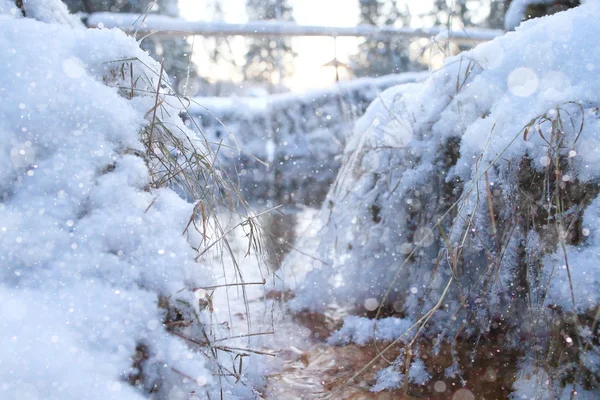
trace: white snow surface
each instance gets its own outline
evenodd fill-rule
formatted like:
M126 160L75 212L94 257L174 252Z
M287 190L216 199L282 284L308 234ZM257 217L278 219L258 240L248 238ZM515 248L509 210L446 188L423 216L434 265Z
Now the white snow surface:
M69 13L67 6L60 0L23 0L23 6L26 16L47 23L56 23L70 26L74 28L79 28L83 29L83 25L78 17Z
M161 398L186 399L195 391L196 396L216 398L222 384L227 398L253 398L252 389L244 384L233 385L213 378L214 366L196 349L191 349L183 340L168 333L163 325L166 310L158 306L159 296L189 303L189 313L198 313L202 321L208 320L191 291L180 289L212 284L212 275L208 266L194 261L195 253L183 231L194 208L169 189L149 189L149 170L143 159L131 153L144 150L139 135L155 102L154 95L136 96L129 100L118 94L118 60L137 58L135 74L157 80L158 65L133 40L118 30L80 30L59 1L25 1L28 14L45 22L22 17L4 0L0 5L0 134L0 352L0 399L143 399L155 383ZM149 348L142 372L144 391L129 385L127 378L136 372L132 367L137 344ZM164 116L164 122L193 137L178 116L178 109L163 104L172 117ZM202 337L202 324L196 324L183 330L190 337Z
M3 18L3 15L9 15L13 17L17 17L22 16L21 12L16 6L14 2L15 1L7 0L0 0L0 18Z

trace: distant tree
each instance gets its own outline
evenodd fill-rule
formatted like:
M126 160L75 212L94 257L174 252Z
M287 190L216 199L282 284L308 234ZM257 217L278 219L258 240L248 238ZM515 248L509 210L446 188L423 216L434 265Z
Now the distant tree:
M62 0L68 7L71 12L81 12L85 13L102 12L131 12L136 13L146 9L150 1L136 0L131 1L115 0Z
M451 31L458 31L468 28L485 28L502 29L504 20L504 16L507 5L505 0L434 0L430 9L418 18L423 26L435 26L445 28ZM420 48L422 54L441 54L447 56L472 47L474 43L458 43L432 41Z
M293 59L295 56L289 39L267 37L263 38L254 38L248 39L248 49L246 57L246 63L244 67L244 77L248 80L268 83L272 90L281 85L284 77L290 75L293 71ZM250 20L279 21L294 21L292 7L287 0L246 0L246 7L247 13Z
M152 35L143 40L141 47L148 52L154 58L159 61L164 60L164 69L170 78L173 87L178 93L192 95L196 94L194 89L197 76L197 68L191 61L192 45L184 38L159 38ZM137 13L141 14L146 12L174 17L179 16L178 0L64 0L71 12L78 12L89 13L106 11L111 12ZM186 82L190 83L190 87L186 89Z
M525 20L559 12L576 6L580 4L580 0L435 0L429 14L435 18L435 25L448 25L449 21L455 25L450 27L456 29L460 27L482 27L500 29L504 28L504 16L510 5L514 3L520 11L522 20Z
M432 16L434 21L434 25L449 26L450 29L460 29L464 27L473 27L502 28L503 24L503 18L506 8L507 1L503 0L435 0L431 9L428 14Z
M229 41L227 37L215 37L213 40L213 47L209 53L209 57L212 62L216 64L223 62L231 63L234 64L235 62ZM224 19L224 10L220 0L214 0L209 4L209 8L213 15L213 19L218 21Z
M360 44L358 54L350 59L354 73L358 76L379 76L393 73L397 73L424 68L419 64L411 61L408 52L410 43L407 39L383 37L372 37L366 39ZM406 6L401 10L396 0L359 0L360 12L360 23L365 25L386 26L409 26L410 17Z
M243 60L240 59L239 52L234 49L231 42L232 37L224 37L217 36L213 37L205 37L202 42L207 53L211 64L220 69L230 70L240 74L242 73ZM205 96L226 96L235 92L235 87L240 86L239 83L226 84L226 82L212 78L208 84L210 85L209 91ZM228 0L212 0L206 5L213 21L222 21L226 18L222 3Z
M507 6L507 2L503 0L489 0L489 13L483 26L487 28L502 29L504 25L504 15L506 11Z

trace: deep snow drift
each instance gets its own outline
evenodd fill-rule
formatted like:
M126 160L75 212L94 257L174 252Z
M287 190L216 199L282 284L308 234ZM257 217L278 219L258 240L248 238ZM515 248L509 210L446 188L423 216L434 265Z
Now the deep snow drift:
M596 39L600 34L600 4L589 1L581 7L549 17L526 22L515 31L449 60L425 82L390 89L371 105L346 146L343 166L314 225L316 231L299 246L308 251L314 248L322 262L312 260L306 280L298 285L298 295L292 302L293 308L322 311L331 303L376 313L397 316L418 323L407 337L409 342L419 327L421 336L452 342L456 335L478 341L485 335L503 335L503 349L519 353L522 371L514 384L515 398L569 397L574 388L580 395L598 390L597 308L600 303L600 273L597 263L600 252L599 218L600 146L600 81L597 77L600 60ZM351 319L335 340L367 341L356 332L372 337L376 329L364 329L365 320ZM401 387L406 366L400 360L382 375L376 389ZM292 256L284 266L287 270L304 269L308 260ZM377 330L377 336L389 336L389 321ZM455 365L445 376L460 374L460 365Z
M200 248L201 234L188 226L192 215L200 213L166 186L168 170L160 166L177 162L189 151L197 158L211 160L212 154L178 117L181 106L170 96L166 79L159 76L160 66L138 47L137 43L118 30L84 30L69 16L61 2L25 1L27 14L45 22L22 17L11 1L1 0L0 9L0 179L0 399L137 399L156 397L174 399L219 398L221 387L226 398L254 398L253 388L261 386L260 369L252 359L244 358L244 376L232 376L215 363L215 350L195 345L187 337L203 343L217 332L200 300L206 295L189 289L213 283L210 266L194 260L198 254L190 245ZM207 177L205 185L218 185L218 179ZM228 367L226 352L221 364ZM219 234L210 234L213 241Z

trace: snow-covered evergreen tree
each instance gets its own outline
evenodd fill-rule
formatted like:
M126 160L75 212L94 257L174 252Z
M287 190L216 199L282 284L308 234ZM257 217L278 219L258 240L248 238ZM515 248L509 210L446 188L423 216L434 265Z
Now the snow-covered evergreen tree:
M295 56L289 39L267 37L249 39L248 51L246 57L246 64L244 67L244 75L246 79L259 82L266 82L273 88L276 86L281 86L283 78L292 72L291 66L293 57ZM293 21L293 10L291 5L288 0L246 0L246 6L247 12L250 20L281 21Z

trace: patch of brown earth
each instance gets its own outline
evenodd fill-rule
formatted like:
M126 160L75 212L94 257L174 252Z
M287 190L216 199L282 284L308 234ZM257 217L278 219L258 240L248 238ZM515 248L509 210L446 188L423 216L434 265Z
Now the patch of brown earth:
M332 315L316 313L304 311L295 314L294 319L297 323L307 328L311 331L311 338L317 342L323 342L334 332L342 327L343 319L338 315L337 310Z

